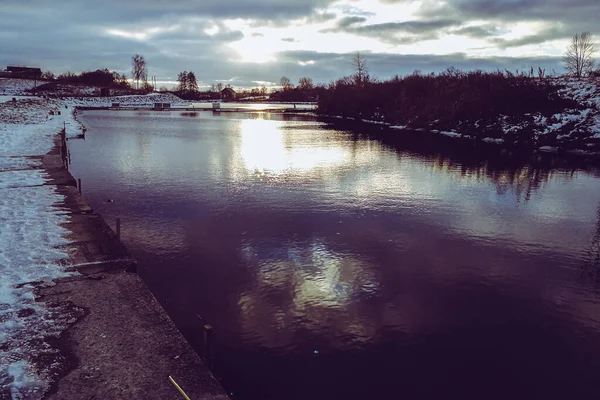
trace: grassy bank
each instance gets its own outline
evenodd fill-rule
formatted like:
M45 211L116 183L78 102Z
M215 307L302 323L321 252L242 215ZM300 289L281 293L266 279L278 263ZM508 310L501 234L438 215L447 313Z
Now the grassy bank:
M328 115L380 122L412 129L421 129L474 139L483 139L511 145L553 146L574 143L572 147L597 143L600 131L596 125L600 100L596 80L579 81L563 78L534 77L530 75L518 75L507 72L464 72L454 69L449 69L442 73L426 75L416 74L380 82L368 82L359 86L352 78L343 78L333 83L320 95L318 112L322 115Z

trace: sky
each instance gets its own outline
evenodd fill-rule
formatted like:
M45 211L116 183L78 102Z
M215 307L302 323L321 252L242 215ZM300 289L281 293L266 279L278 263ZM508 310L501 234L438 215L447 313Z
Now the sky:
M439 72L451 66L466 70L525 69L541 67L550 72L563 73L562 56L574 33L589 31L600 39L600 0L340 0L101 0L0 0L0 64L35 66L58 73L69 71L76 72L106 68L131 75L131 57L137 53L145 56L150 77L155 76L159 86L173 84L180 71L194 71L202 87L221 82L235 87L277 86L283 75L295 82L301 77L311 77L315 83L326 83L352 73L351 58L357 52L363 53L370 74L379 79L409 74L418 69L424 73Z

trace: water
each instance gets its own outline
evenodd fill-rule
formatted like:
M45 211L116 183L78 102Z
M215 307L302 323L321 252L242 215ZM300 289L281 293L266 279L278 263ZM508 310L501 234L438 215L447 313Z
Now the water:
M250 103L220 102L220 109L232 109L252 111L256 111L275 110L295 109L307 111L316 109L316 104L271 103ZM213 105L213 102L199 102L197 103L192 103L192 108L207 109L212 109Z
M597 272L600 253L600 176L594 168L565 167L559 159L543 158L517 164L497 155L480 157L483 151L422 134L395 142L378 128L358 127L352 132L301 116L158 112L92 112L79 114L88 129L86 140L70 141L74 176L83 180L84 195L112 226L116 217L122 218L122 238L140 263L142 276L193 346L200 348L202 323L213 324L217 338L215 372L236 399L359 399L384 398L429 399L596 398L600 385L600 309Z

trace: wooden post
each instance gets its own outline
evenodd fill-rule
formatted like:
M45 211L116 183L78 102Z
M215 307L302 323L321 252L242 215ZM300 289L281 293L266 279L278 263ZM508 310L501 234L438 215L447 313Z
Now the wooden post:
M82 187L81 180L79 177L78 181L78 185L79 193L82 194Z
M120 218L117 218L116 221L116 232L117 238L119 238L120 240L121 232L121 222Z
M203 326L204 331L203 354L204 362L206 366L209 370L212 369L212 352L213 332L213 328L209 323Z

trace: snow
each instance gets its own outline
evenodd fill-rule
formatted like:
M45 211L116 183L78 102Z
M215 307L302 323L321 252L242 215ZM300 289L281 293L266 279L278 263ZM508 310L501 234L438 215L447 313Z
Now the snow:
M6 171L23 169L39 167L41 164L41 161L25 157L0 157L0 172Z
M404 125L396 125L392 126L389 126L389 128L398 130L402 130L406 129L406 126Z
M504 143L504 139L500 138L495 138L487 137L482 139L482 141L486 143L491 143L500 144Z
M461 135L461 134L456 132L450 131L441 131L438 133L445 136L454 137L460 137Z
M542 146L538 148L539 151L549 153L556 153L558 152L558 148L557 147L549 146Z
M88 107L110 107L114 103L119 103L120 107L153 107L155 102L171 103L171 107L191 107L192 102L185 101L174 95L169 93L153 93L148 95L133 95L121 96L99 97L83 97L69 98L65 100L65 103L71 106Z
M46 83L46 81L24 79L4 78L0 78L0 95L25 95L30 94L26 91Z
M0 173L1 180L0 181L0 189L20 187L38 186L43 185L46 181L45 176L47 175L44 171L37 169L39 170L22 170L8 171Z
M362 122L370 124L381 125L390 125L387 123L382 121L378 121L372 120L362 119Z
M60 207L65 198L52 186L46 185L49 176L40 168L40 161L26 156L43 155L53 148L55 135L64 125L73 135L80 126L72 118L71 109L56 101L27 99L0 104L0 224L0 339L0 398L26 399L41 399L48 388L52 373L48 370L37 370L32 361L34 357L57 353L43 339L53 336L57 337L72 321L72 316L60 309L35 300L33 282L45 282L49 284L51 280L69 275L65 268L69 258L66 248L70 232L64 227L70 218ZM50 110L55 111L61 110L61 115L49 115Z

